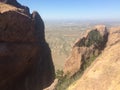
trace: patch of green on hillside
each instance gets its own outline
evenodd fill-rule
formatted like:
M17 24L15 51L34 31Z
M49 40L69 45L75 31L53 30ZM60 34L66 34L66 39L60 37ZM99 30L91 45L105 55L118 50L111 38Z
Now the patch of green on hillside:
M67 75L65 76L63 75L63 71L61 70L57 70L56 73L56 78L58 78L58 83L56 87L56 90L65 90L73 83L81 77L84 72L91 64L96 58L96 56L92 56L88 61L87 59L85 63L84 61L84 64L81 68L74 76L70 77L68 77L69 75L69 73L67 77Z

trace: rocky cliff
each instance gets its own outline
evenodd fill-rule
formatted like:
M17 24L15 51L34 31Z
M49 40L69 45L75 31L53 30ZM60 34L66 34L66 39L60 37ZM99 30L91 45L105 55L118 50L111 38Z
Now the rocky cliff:
M44 23L41 18L39 14L37 12L33 12L31 15L29 12L29 8L21 5L15 0L0 0L0 90L41 90L44 88L49 86L53 81L55 76L54 72L54 68L51 56L51 52L49 47L45 40L44 29Z
M103 25L99 25L94 28L92 29L94 30L88 30L81 38L77 40L73 47L71 54L68 58L65 65L64 70L64 74L68 74L69 76L73 76L75 74L79 71L81 70L84 71L86 69L87 65L91 63L92 62L92 58L93 59L99 55L104 48L106 44L107 40L108 34L107 28Z
M68 90L120 90L120 66L119 68L120 64L120 28L118 27L116 28L112 28L108 31L109 35L108 33L108 39L105 46L104 47L104 48L101 53L97 56L93 63L91 64L89 68L87 68L81 78L69 87ZM79 59L80 63L81 62L80 60L82 59ZM78 55L78 54L79 53L75 54ZM83 64L78 64L81 65ZM104 46L104 43L103 44Z

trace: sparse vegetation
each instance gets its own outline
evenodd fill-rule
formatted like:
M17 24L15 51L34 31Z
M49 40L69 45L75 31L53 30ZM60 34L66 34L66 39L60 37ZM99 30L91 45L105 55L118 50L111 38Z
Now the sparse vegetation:
M88 35L88 38L85 43L85 46L89 47L90 46L93 44L99 45L103 40L102 36L99 34L101 33L96 30L92 30Z
M81 65L81 70L83 71L87 70L85 69L88 68L96 58L98 56L91 56L90 59L84 60L82 66Z
M82 32L84 32L80 30L79 31L80 27L75 29L76 28L74 28L70 26L64 26L66 27L60 26L54 25L51 27L50 25L47 29L46 34L46 39L48 42L52 51L53 60L56 67L56 78L58 79L58 83L56 89L57 90L64 90L72 83L78 79L79 79L86 69L86 68L90 66L90 64L94 61L96 57L94 56L93 56L86 60L84 60L83 64L80 69L74 76L70 77L69 76L68 78L69 74L65 76L62 74L64 74L62 70L60 70L64 64L66 58L69 54L73 44L78 37L80 37L81 33ZM96 32L90 32L89 36L89 40L86 41L84 45L89 46L94 43L99 43L99 40L103 40L102 39L100 35L100 33L95 31ZM85 27L84 31L86 29ZM47 30L50 29L52 30Z
M70 85L81 77L84 72L91 64L96 58L96 56L92 56L92 58L91 56L89 60L85 60L84 65L83 63L83 67L82 65L80 69L74 76L70 77L69 76L68 78L69 74L65 76L63 76L63 71L61 70L57 70L56 73L56 78L58 78L58 83L56 89L57 90L66 90L69 86Z
M77 38L78 38L82 35L80 34L83 33L86 29L86 27L85 29L86 25L81 26L79 25L74 26L74 27L70 25L66 25L66 23L63 24L59 23L61 24L53 23L55 24L54 26L51 22L50 24L46 25L46 39L49 44L50 48L51 48L53 60L55 65L56 70L58 69L62 69L66 59L71 51L73 45Z
M56 68L56 78L58 79L58 83L56 89L57 90L66 90L67 87L74 82L80 78L86 69L87 68L91 65L91 63L95 60L97 56L90 56L89 59L83 60L83 64L80 69L74 76L70 77L69 78L69 74L65 76L62 74L64 74L62 70L60 70L63 66L67 56L68 56L71 50L72 46L77 38L79 38L81 34L82 31L82 33L86 30L85 26L83 30L82 27L78 27L78 26L73 27L70 25L71 26L67 26L63 25L63 26L59 24L60 25L54 25L50 26L50 24L46 29L46 39L50 46L52 53L53 60ZM83 39L83 43L80 44L80 46L83 45L88 47L92 45L93 44L99 45L99 44L103 39L100 34L97 30L93 30L95 31L91 31L88 36L88 39L84 41Z

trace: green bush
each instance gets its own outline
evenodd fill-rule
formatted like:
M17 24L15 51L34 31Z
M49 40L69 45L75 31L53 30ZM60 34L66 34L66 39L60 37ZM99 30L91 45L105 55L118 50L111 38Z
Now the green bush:
M93 31L89 32L87 39L85 43L85 46L89 47L90 46L93 44L100 45L103 40L103 37L99 34L101 33L96 30L91 30Z
M92 56L88 59L83 61L83 63L81 67L81 70L83 71L87 70L85 69L88 68L96 58L98 56Z

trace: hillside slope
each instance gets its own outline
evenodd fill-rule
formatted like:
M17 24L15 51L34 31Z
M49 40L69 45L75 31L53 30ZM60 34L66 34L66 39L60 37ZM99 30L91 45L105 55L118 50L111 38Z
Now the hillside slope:
M102 52L91 65L85 72L80 79L73 84L67 89L70 90L120 90L120 29L119 27L117 28L111 28L109 31L108 40L106 46L106 48Z

